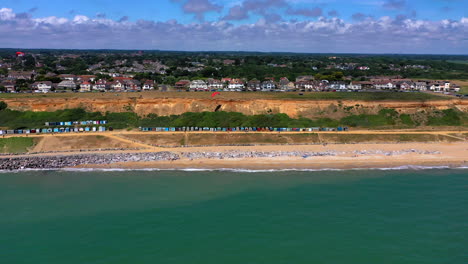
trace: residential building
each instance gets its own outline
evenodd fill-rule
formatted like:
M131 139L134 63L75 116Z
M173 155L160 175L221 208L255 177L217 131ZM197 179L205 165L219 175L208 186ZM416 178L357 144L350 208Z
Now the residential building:
M143 85L142 88L144 90L153 90L154 88L154 81L150 80L146 80Z
M211 78L207 80L207 85L209 90L222 90L224 88L224 84L219 80L217 79L213 79Z
M82 92L90 92L92 89L92 84L90 82L86 81L85 81L80 84L80 88L79 91Z
M261 91L274 91L276 89L276 85L274 81L270 80L265 80L267 81L263 81L261 85Z
M230 91L243 91L245 87L244 82L242 80L238 79L233 79L229 82L228 89Z
M194 80L190 83L190 87L189 89L193 91L208 91L208 86L205 81L201 80Z
M44 81L42 82L34 82L31 86L32 89L39 93L46 93L50 92L50 91L52 87L52 82L48 81Z
M189 88L190 85L190 81L188 80L181 80L177 82L176 82L174 87L177 89L185 89Z
M101 79L97 80L93 86L93 88L94 90L103 91L107 90L108 87L107 82L105 79Z
M58 89L63 90L73 90L77 89L77 84L72 80L68 80L68 79L60 82L57 86Z
M261 89L261 83L260 81L256 79L254 79L250 80L247 84L247 90L250 91L260 91Z

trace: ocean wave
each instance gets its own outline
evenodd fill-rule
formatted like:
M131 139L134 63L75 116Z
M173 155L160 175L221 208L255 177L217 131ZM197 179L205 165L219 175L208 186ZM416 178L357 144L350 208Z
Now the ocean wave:
M453 166L430 166L408 165L403 166L392 167L362 168L339 169L333 168L311 169L256 169L234 168L177 168L171 169L149 168L127 169L129 168L67 168L35 169L7 170L0 170L0 173L16 173L23 172L46 171L79 172L118 172L141 171L145 172L160 171L172 171L195 172L228 172L251 173L285 172L309 172L332 171L344 171L367 170L379 170L383 171L400 170L427 170L468 169L468 166L451 167Z

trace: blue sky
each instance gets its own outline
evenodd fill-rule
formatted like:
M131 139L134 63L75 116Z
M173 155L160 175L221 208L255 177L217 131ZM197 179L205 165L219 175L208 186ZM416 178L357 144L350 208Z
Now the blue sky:
M468 53L468 0L260 0L106 0L87 0L71 1L49 0L0 0L0 32L4 37L0 38L0 47L99 48L199 50L248 50L271 51L325 52L414 53ZM193 38L186 38L188 33Z

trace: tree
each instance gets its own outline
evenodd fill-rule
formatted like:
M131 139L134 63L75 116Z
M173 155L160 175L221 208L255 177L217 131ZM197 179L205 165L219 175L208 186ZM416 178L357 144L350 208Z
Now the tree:
M6 88L4 86L0 85L0 92L6 92Z
M7 108L8 107L7 103L3 102L5 101L0 101L0 111L1 111Z

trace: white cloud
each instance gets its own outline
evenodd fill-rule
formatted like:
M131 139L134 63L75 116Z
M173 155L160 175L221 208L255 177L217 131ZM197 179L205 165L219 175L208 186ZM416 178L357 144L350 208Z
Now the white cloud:
M272 51L321 52L393 53L468 53L468 18L463 18L457 21L451 20L431 21L406 18L398 19L389 17L369 18L351 23L338 18L329 18L321 17L315 20L268 23L263 18L254 23L237 25L224 21L181 24L174 20L159 22L143 20L134 21L124 20L118 21L105 18L94 18L78 15L71 20L54 16L39 18L18 18L12 9L2 8L0 12L0 47L37 48L83 48L140 49L190 50L227 50Z

